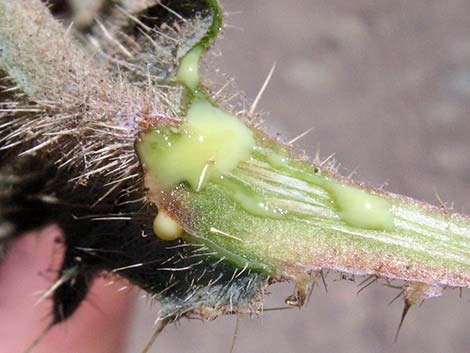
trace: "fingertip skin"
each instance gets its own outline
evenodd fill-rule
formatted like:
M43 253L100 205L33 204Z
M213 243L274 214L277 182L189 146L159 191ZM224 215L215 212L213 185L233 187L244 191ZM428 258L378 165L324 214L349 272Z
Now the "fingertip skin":
M62 235L56 226L49 226L40 231L25 234L13 245L0 267L0 352L23 352L40 334L51 321L51 301L48 299L36 304L41 292L50 287L54 280L63 255L63 247L55 241ZM103 279L97 279L93 284L87 299L80 307L75 314L66 321L54 327L34 349L33 353L119 353L124 349L132 306L132 290L117 291L123 286L122 282L110 285Z

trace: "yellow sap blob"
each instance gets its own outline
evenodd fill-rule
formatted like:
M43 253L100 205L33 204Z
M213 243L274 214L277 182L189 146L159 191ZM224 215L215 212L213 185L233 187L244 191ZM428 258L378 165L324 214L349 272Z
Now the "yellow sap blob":
M153 229L155 234L159 238L163 240L168 241L175 240L182 236L184 232L182 227L165 212L164 211L160 211L155 218L153 224Z
M182 83L188 87L191 91L195 91L199 85L199 61L203 51L203 46L197 46L187 53L181 61L176 77L176 80Z
M351 226L359 228L379 230L393 230L394 226L394 217L391 211L391 203L387 200L379 196L369 194L365 191L349 185L338 184L331 182L327 182L326 188L332 197L335 205L339 212L342 219Z
M286 213L286 211L278 207L272 207L268 199L266 199L256 193L256 191L252 190L245 186L238 184L227 179L220 182L229 193L230 197L242 208L246 211L255 216L261 217L278 218L282 218Z
M313 169L312 172L304 174L300 173L295 176L311 184L319 187L325 190L330 196L331 202L335 208L337 213L343 221L353 227L367 229L388 231L393 230L395 226L394 221L394 216L392 212L392 205L390 201L378 195L374 195L369 192L352 185L342 184L327 176L318 174ZM279 168L292 162L288 157L275 153L267 154L267 160L269 164L275 168Z
M203 98L199 98L190 106L184 123L176 129L175 127L167 127L161 130L154 130L143 136L137 147L141 159L147 171L155 177L163 187L170 187L175 186L182 182L187 182L193 190L199 191L207 181L235 169L240 162L249 159L255 143L253 133L236 117L219 109Z
M288 158L279 154L275 153L271 153L267 155L268 161L269 164L276 168L281 168L285 166L287 164Z

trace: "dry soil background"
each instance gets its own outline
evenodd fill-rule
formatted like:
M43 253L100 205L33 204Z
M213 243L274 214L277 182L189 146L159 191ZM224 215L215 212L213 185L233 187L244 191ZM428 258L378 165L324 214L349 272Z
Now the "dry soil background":
M342 166L343 173L357 172L356 177L378 186L387 182L387 189L434 203L436 191L443 200L454 202L457 210L470 210L470 2L463 0L383 0L377 1L355 0L250 0L234 1L224 0L225 10L232 13L226 20L229 25L219 46L223 54L216 62L224 71L236 77L238 85L250 97L254 97L273 63L277 63L275 74L260 104L262 110L272 112L266 124L275 132L281 131L286 140L313 126L313 132L298 145L312 154L319 148L323 157L333 153ZM330 275L328 295L323 288L316 288L309 304L304 309L267 313L261 318L242 318L234 352L244 353L291 352L363 353L373 352L470 352L470 293L465 291L461 300L458 291L447 291L443 297L429 301L409 313L397 344L392 344L403 303L387 304L397 291L374 285L356 297L357 286L352 282L336 281ZM236 317L224 317L208 323L185 320L168 328L150 352L191 352L196 353L229 352ZM141 299L128 352L135 352L152 333L152 326L158 307L148 308ZM291 288L287 286L274 286L266 307L282 305Z

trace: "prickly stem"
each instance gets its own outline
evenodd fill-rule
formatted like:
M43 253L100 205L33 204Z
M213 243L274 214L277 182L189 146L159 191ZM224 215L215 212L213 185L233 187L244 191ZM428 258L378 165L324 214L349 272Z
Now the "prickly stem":
M199 60L215 38L221 25L222 14L217 0L208 0L206 4L211 15L194 19L196 26L186 30L193 36L183 43L180 37L162 36L132 14L121 10L121 14L134 25L145 40L135 47L134 37L118 37L104 24L99 25L101 36L94 35L94 49L103 56L98 59L74 40L39 0L0 1L0 69L10 82L3 92L13 99L0 101L0 150L15 156L33 155L40 160L52 160L61 172L66 171L68 189L89 185L92 196L85 204L89 212L111 200L101 219L116 221L110 213L121 190L137 196L143 206L134 208L125 226L151 223L161 239L153 242L131 235L133 241L140 241L145 253L148 247L167 256L163 264L152 258L145 263L140 261L116 265L115 257L107 257L101 268L117 270L168 303L167 318L179 317L193 310L204 311L209 300L216 314L225 312L234 292L238 293L240 306L249 306L266 277L296 282L296 292L291 302L299 306L303 304L309 291L309 275L319 273L324 283L323 271L335 270L354 275L371 275L374 279L402 280L407 283L403 291L405 303L397 334L410 307L418 301L439 295L443 287L470 287L470 221L468 217L369 187L339 175L324 161L311 161L295 155L289 146L269 137L251 122L253 110L234 113L222 108L199 80ZM166 253L168 239L195 250L191 253L178 250ZM201 302L186 303L187 289L201 292ZM166 271L172 274L147 284L142 278ZM95 253L89 251L81 254L95 265ZM205 254L202 261L191 260L201 248ZM211 290L222 277L224 291ZM182 268L172 263L174 258L187 260ZM205 279L195 286L190 277ZM175 279L183 269L190 275ZM145 52L149 47L170 49ZM214 278L207 278L207 268L214 272ZM156 63L169 58L161 68ZM150 205L158 206L160 217ZM76 235L69 243L81 241ZM185 32L179 28L171 34Z
M186 232L183 239L190 243L207 245L220 257L240 268L247 268L279 278L293 279L298 283L305 273L326 270L342 271L356 275L373 275L379 278L398 279L410 282L421 282L434 286L449 287L470 286L470 221L468 217L417 202L407 198L369 187L339 175L332 169L293 154L289 146L272 139L261 131L219 107L200 84L198 64L208 44L205 40L194 46L182 60L175 79L185 86L189 103L184 118L178 121L160 123L141 134L136 145L143 170L148 199Z

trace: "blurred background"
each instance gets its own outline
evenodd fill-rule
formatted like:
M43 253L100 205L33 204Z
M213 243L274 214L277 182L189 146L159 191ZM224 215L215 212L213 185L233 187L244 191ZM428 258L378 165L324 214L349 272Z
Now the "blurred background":
M210 59L224 72L235 78L239 88L254 99L273 63L277 64L273 77L259 105L259 109L270 113L265 125L272 133L279 133L287 141L313 126L313 131L296 145L312 156L317 150L324 158L334 153L343 174L355 173L355 177L376 186L386 184L387 190L438 204L436 195L459 211L470 213L470 2L463 0L377 0L290 0L221 0L227 13L226 30L218 45L222 56ZM470 292L464 291L460 300L458 290L446 291L443 297L427 301L421 307L412 309L406 319L397 344L393 343L403 304L401 300L388 304L399 292L375 284L357 295L357 283L335 280L338 276L328 275L328 294L321 285L315 288L309 304L300 310L268 311L260 318L241 317L234 352L243 353L289 352L363 353L374 352L470 352ZM236 317L230 316L207 322L185 320L167 327L150 352L178 353L183 352L205 353L229 352L235 328ZM159 307L139 297L128 353L136 353L154 332L153 324ZM292 285L273 285L264 308L284 306L283 301L292 291Z

